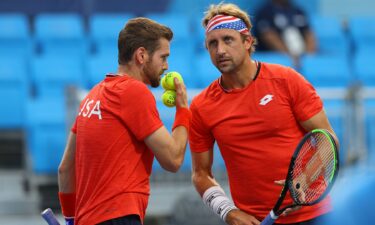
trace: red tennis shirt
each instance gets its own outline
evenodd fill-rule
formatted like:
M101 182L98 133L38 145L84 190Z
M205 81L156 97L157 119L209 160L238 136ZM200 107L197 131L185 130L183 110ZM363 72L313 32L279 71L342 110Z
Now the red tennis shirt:
M131 214L137 214L143 220L148 202L149 192L149 180L154 156L152 152L144 143L144 139L162 126L156 106L155 98L145 84L126 75L122 76L107 75L105 79L93 88L81 103L80 110L72 130L76 135L77 139L76 148L76 225L90 225L111 219Z
M218 144L227 169L231 194L236 206L242 210L262 220L273 207L279 197L282 187L274 184L275 180L285 179L291 157L298 143L305 133L299 122L308 120L323 109L322 101L312 86L299 74L290 68L275 64L259 63L260 68L256 79L243 89L238 89L227 92L222 88L217 80L195 97L191 103L192 121L189 137L191 151L196 152L203 152L212 149L215 140ZM277 223L293 223L307 220L327 212L331 208L329 198L314 206L305 207L285 217L281 217ZM284 201L284 205L292 203L292 199L288 196Z

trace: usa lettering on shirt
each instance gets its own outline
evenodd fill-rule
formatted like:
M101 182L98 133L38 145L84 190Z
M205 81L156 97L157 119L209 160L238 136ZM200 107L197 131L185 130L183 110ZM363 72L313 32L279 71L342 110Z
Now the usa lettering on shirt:
M102 118L100 107L100 100L94 101L94 100L87 98L78 115L79 116L81 116L91 118L91 117L93 114L98 116L99 120L103 119ZM95 105L94 103L95 102Z

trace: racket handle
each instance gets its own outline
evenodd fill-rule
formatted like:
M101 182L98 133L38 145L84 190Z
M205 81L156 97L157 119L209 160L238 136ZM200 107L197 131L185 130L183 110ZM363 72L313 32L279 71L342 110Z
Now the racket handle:
M55 216L53 212L50 208L48 208L44 210L41 214L41 215L44 219L49 225L60 225L60 224Z
M272 225L278 217L273 211L272 209L271 211L267 216L261 223L260 225Z

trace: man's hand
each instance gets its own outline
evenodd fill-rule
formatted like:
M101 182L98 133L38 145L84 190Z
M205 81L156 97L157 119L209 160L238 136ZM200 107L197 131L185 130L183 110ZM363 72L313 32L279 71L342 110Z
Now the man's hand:
M293 212L298 210L302 208L302 206L294 206L296 207L286 209L281 215L284 216L286 216ZM284 186L285 182L285 180L277 180L279 181L274 181L276 185ZM300 196L300 201L303 202L305 201L305 195L303 191L302 190L299 196Z
M226 223L230 225L258 225L261 223L255 217L248 214L238 209L234 209L229 212L226 218Z

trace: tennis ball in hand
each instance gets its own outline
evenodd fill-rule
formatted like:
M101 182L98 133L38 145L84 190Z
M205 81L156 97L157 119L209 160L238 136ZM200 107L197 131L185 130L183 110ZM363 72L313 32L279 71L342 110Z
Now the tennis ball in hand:
M176 102L176 92L172 90L167 90L163 93L162 97L162 101L166 106L171 107L175 106Z
M166 90L175 90L174 79L176 76L180 83L183 83L183 80L181 75L177 72L173 72L175 71L167 73L162 79L161 82L162 87Z

